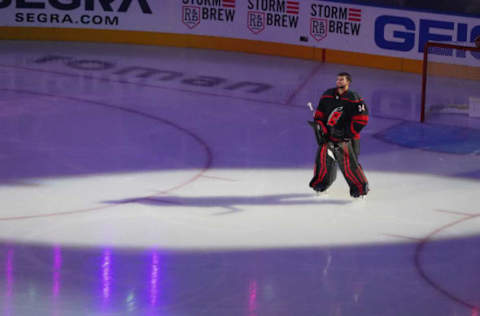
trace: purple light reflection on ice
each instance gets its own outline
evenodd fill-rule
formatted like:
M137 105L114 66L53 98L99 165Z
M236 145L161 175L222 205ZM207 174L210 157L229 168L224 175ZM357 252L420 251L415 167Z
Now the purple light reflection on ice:
M106 301L110 298L111 290L111 252L108 248L103 252L102 263L102 294L104 301Z
M14 279L13 278L13 269L14 271L13 264L14 253L13 249L9 249L7 253L6 272L6 281L7 279L6 286L6 297L10 298L12 296Z
M153 308L157 303L158 295L159 268L159 256L157 252L153 252L152 257L151 269L150 284L150 303Z
M55 316L60 315L60 311L58 310L58 306L57 302L60 291L60 278L62 262L62 257L61 250L60 246L54 246L53 251L53 269L52 282L53 286L52 287L53 307L53 312L52 316Z
M248 298L249 298L248 305L248 316L257 316L257 294L258 288L257 281L255 280L251 280L249 281Z
M4 315L8 316L12 315L11 304L11 300L13 292L14 280L14 274L13 276L14 269L13 264L14 257L14 253L13 249L9 249L7 252L7 257L5 270L6 274L6 285L5 298L4 311Z
M60 272L62 264L62 260L61 249L59 246L55 246L54 249L54 259L53 264L54 262L53 271L53 287L52 291L53 295L54 298L58 297L60 290Z

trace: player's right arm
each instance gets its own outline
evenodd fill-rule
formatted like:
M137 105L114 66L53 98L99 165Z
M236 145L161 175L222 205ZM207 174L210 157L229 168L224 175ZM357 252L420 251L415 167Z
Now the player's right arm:
M328 99L333 97L330 92L330 90L326 90L323 94L319 101L317 108L314 115L314 120L321 128L323 134L325 135L329 134L325 124L327 119L327 116L325 112L325 101Z

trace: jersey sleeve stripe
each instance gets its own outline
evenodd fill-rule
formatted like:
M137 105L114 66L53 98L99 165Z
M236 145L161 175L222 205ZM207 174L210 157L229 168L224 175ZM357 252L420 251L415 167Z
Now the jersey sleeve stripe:
M369 119L368 115L356 115L352 117L352 121L360 123L365 123L365 124L367 123Z
M353 103L359 103L363 102L363 99L356 100L352 100L347 98L341 98L341 100L346 101Z

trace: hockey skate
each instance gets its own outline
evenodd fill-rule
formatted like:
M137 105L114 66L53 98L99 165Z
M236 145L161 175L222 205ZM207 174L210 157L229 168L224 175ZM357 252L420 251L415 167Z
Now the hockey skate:
M355 199L358 199L365 200L367 195L369 191L369 189L368 184L366 184L363 189L363 191L364 192L360 193L357 188L353 187L350 188L350 196Z
M316 177L312 178L309 184L309 187L314 190L317 196L325 194L330 187L334 179L330 177L330 181L325 182L317 184L315 183L316 181Z
M315 191L315 196L320 198L321 197L325 197L329 196L329 191L326 189L322 191L316 190Z
M367 199L367 195L365 194L361 194L363 195L352 195L350 196L356 200L365 200Z

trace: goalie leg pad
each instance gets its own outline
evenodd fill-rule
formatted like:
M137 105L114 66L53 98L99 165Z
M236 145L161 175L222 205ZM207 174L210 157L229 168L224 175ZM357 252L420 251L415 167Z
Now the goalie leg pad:
M368 181L365 175L361 166L358 162L357 154L353 146L351 141L347 142L342 142L336 145L334 153L340 169L343 174L345 179L350 187L350 195L353 197L358 197L363 195L367 195L369 189L368 185Z
M335 180L336 178L337 170L335 161L329 154L330 150L328 144L324 144L319 147L316 155L315 164L314 175L309 184L312 189L316 191L322 192L328 189Z

